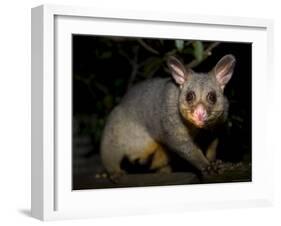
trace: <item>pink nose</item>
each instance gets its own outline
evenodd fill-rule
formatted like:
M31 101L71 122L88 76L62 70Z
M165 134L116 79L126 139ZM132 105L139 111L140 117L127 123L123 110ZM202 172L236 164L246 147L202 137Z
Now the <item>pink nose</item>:
M201 121L201 122L206 120L207 116L207 114L206 110L202 104L199 104L195 109L194 114L195 118L199 121Z

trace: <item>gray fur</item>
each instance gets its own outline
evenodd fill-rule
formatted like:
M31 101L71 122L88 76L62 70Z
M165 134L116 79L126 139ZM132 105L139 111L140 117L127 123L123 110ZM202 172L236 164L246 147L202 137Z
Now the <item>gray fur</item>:
M204 155L194 142L194 138L200 129L193 125L186 117L185 112L192 111L192 106L186 103L186 93L190 90L195 90L197 99L194 105L200 102L204 104L208 110L209 117L206 123L205 129L212 129L217 125L224 122L227 116L228 106L228 102L223 94L223 90L217 80L213 70L209 74L197 73L190 71L184 71L185 75L185 82L179 85L170 78L164 79L158 78L147 80L136 85L124 96L120 104L116 106L109 116L104 130L101 145L101 155L103 163L107 171L111 174L124 173L120 167L121 160L126 156L132 161L138 159L142 154L141 152L151 143L157 143L165 146L174 151L180 156L192 164L200 170L204 169L209 165L209 161ZM217 95L217 101L215 105L209 106L206 99L206 95L211 90L215 91Z

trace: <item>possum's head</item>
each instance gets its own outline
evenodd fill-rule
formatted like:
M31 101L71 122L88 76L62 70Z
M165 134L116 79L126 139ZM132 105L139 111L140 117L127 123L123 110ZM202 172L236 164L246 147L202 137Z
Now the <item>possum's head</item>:
M173 78L180 90L179 101L179 111L183 118L197 127L202 128L214 125L219 121L220 121L227 107L225 102L225 98L223 93L225 86L229 81L232 76L235 64L235 57L232 55L226 55L221 59L209 73L196 73L190 69L186 69L184 65L175 57L169 57L167 63Z

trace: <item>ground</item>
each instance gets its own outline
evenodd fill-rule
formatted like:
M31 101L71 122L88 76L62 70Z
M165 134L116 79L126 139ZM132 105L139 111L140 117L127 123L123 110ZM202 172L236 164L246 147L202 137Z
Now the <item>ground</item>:
M91 141L90 137L85 137L78 139L74 137L74 148L80 152L73 152L73 190L82 189L107 188L118 187L132 187L147 186L172 185L187 184L210 183L235 182L247 182L251 181L251 166L249 163L243 162L233 164L225 162L220 164L220 173L208 174L202 177L190 172L157 173L135 174L128 174L120 177L116 183L110 180L103 167L100 159L99 154L90 154L89 150L91 149ZM77 149L78 145L80 149Z

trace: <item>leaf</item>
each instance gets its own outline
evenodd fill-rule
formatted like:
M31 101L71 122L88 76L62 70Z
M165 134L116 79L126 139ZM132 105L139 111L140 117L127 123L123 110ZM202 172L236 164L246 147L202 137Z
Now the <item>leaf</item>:
M109 109L113 106L113 97L109 95L108 95L104 97L103 102L106 108Z
M181 52L183 50L184 46L184 40L175 40L175 45L177 49Z
M108 51L106 51L104 52L100 55L101 60L102 59L108 59L112 57L112 52Z
M193 55L194 51L194 49L190 47L185 47L183 51L181 51L185 54Z
M201 61L203 60L204 50L204 49L203 45L201 41L194 41L193 43L194 53L193 53L196 60L200 62Z
M124 80L120 79L116 79L114 82L114 86L119 87L120 87L124 84Z
M144 75L147 76L151 75L151 73L157 71L162 65L162 59L157 57L153 57L149 58L149 59L148 63L144 65Z

